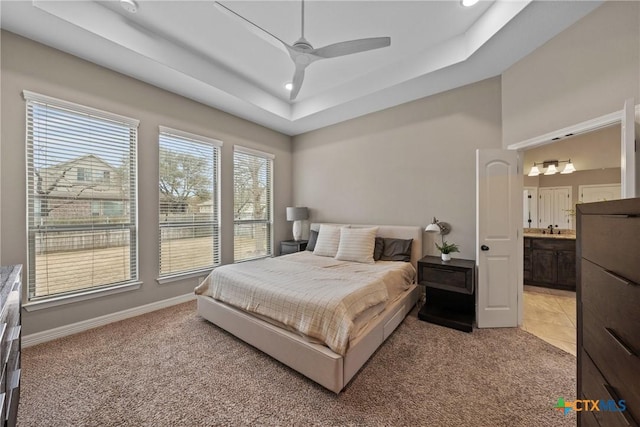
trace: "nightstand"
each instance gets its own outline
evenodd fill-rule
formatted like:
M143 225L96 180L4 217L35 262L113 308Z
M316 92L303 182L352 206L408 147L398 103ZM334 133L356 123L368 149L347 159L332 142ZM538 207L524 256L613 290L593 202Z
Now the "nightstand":
M421 320L467 332L472 332L475 315L475 260L453 259L446 262L442 261L440 257L427 256L418 261L418 283L426 288L426 301L418 315Z
M297 241L293 240L286 240L280 242L280 255L290 254L306 250L308 240L301 240Z

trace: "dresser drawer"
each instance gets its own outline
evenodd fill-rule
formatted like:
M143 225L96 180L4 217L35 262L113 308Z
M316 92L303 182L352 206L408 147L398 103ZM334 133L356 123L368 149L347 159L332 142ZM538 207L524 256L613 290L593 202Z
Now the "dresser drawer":
M420 284L435 288L454 291L469 294L473 293L473 279L469 270L461 270L450 268L444 269L429 265L421 265L419 275Z
M608 327L604 320L583 306L583 348L597 366L609 385L615 390L619 398L626 401L627 411L636 419L640 419L640 388L638 379L640 379L640 359L618 335L615 330Z
M600 266L636 283L640 283L640 268L638 268L638 255L640 251L640 216L614 215L583 215L582 220L582 231L581 236L582 256Z
M7 426L16 426L17 415L20 393L21 369L16 369L18 370L14 371L10 380L10 387L6 394L6 414Z
M601 374L593 362L583 350L582 353L582 364L581 371L583 399L590 400L600 400L600 411L585 411L582 415L590 413L598 424L591 424L609 427L624 427L635 426L634 422L629 415L622 412L604 410L604 402L613 401L617 402L621 397L615 395L615 392ZM584 426L584 417L582 420Z
M578 416L580 420L580 426L583 427L601 427L597 420L596 419L593 414L593 412L579 412Z
M636 354L640 354L640 286L620 279L589 261L582 258L581 265L582 278L581 287L581 296L582 306L597 314L603 321L604 326L613 329L616 333Z

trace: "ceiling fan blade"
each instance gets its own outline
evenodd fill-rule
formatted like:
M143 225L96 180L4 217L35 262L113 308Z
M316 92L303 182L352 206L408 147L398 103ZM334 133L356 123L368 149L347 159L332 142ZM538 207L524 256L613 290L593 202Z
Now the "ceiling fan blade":
M245 18L221 3L217 1L213 1L217 9L226 15L238 21L255 34L272 45L288 53L288 44L283 41L268 31Z
M297 96L301 88L304 78L306 65L302 65L296 64L296 67L292 82L292 89L290 95L290 100L294 100Z
M315 49L310 53L322 58L332 58L381 48L390 46L390 37L378 37L374 38L368 38L336 43Z

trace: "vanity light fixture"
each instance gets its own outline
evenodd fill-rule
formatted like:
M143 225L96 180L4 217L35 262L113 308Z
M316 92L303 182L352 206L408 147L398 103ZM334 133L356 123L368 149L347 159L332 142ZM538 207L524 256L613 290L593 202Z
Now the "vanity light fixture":
M544 175L555 175L558 171L557 166L558 168L559 163L567 163L561 173L563 174L567 174L575 172L576 170L573 164L570 159L568 160L559 161L557 160L549 160L542 162L534 162L533 166L529 172L528 176L537 176L541 174L540 170L538 169L538 165L542 165L545 170Z

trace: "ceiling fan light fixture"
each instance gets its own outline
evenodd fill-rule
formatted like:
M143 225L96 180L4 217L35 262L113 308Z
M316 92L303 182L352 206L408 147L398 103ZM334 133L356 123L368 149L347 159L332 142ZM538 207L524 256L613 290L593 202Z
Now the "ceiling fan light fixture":
M471 7L478 3L479 0L461 0L461 2L462 6L467 7Z

